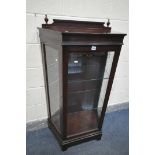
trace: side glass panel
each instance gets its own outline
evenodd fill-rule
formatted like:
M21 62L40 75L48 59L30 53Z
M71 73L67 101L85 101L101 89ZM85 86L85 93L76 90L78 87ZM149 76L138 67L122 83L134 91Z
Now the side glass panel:
M98 117L100 118L101 113L103 105L105 94L106 94L107 86L110 74L113 60L114 56L114 52L108 52L107 58L106 62L105 67L103 78L100 90L100 93L98 103Z
M112 62L113 60L114 54L113 50L108 52L96 52L92 53L88 52L74 53L69 53L68 68L68 87L67 110L67 134L68 136L72 136L81 133L93 130L98 128L98 123L100 118L100 114L103 104L103 102L111 69Z
M62 63L62 59L61 50L58 48L53 48L47 45L45 45L46 59L47 68L48 80L49 97L50 103L50 108L52 119L52 121L54 125L58 131L59 132L61 131L60 126L60 107L62 104L62 68L61 70Z

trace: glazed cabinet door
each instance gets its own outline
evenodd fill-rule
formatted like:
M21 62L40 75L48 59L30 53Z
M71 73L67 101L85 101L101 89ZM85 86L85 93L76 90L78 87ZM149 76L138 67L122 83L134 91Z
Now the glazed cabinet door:
M105 50L107 51L94 51L92 52L88 51L78 52L80 51L74 52L68 52L67 86L67 123L67 127L66 125L67 131L67 137L70 137L89 132L98 129L98 126L100 121L101 111L102 109L108 82L114 56L115 51L109 51Z

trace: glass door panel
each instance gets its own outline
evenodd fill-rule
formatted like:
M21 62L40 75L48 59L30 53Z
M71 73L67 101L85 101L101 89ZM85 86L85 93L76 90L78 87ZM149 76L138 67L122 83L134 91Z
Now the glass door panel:
M69 53L68 68L68 88L67 92L68 96L67 101L67 135L70 136L89 131L93 130L98 128L98 123L100 118L100 114L103 104L103 102L111 69L111 65L113 60L114 52L108 51L110 52L96 52L92 53L88 52L74 53Z
M62 103L62 68L62 59L61 50L59 49L52 48L52 47L46 44L45 47L45 52L46 52L45 56L47 68L48 87L49 93L50 109L51 115L51 119L53 124L59 133L61 133L61 126L60 122L61 122L60 118L61 114L60 111Z

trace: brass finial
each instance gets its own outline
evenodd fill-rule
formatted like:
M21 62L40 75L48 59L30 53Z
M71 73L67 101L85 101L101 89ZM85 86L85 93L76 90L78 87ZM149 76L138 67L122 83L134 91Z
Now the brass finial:
M108 19L107 26L108 28L110 24L110 19Z
M47 25L49 20L47 17L47 14L45 14L45 16L44 20L46 23Z

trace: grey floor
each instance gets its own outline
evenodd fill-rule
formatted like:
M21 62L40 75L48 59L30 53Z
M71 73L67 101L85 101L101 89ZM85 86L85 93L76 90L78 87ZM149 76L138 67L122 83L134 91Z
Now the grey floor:
M126 110L122 110L114 112L108 113L106 114L104 123L102 131L103 131L103 135L101 140L99 141L94 140L89 142L84 143L69 148L64 152L61 151L59 146L56 140L53 135L48 128L38 129L40 130L35 131L27 132L27 143L26 149L27 151L27 155L128 155L129 153L129 111L127 108Z

